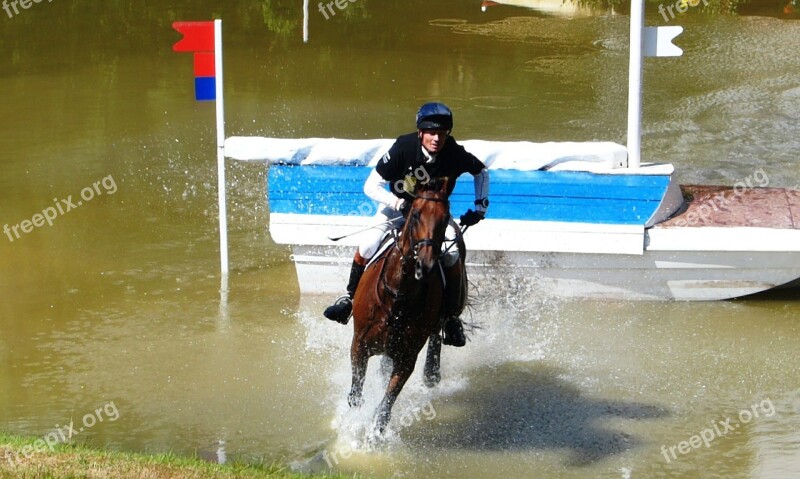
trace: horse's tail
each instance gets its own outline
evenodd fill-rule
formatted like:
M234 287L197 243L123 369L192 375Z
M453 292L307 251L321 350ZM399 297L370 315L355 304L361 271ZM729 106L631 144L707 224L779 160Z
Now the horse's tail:
M466 256L467 252L465 243L462 235L459 235L457 245L459 256L459 261L461 262L462 278L462 301L463 303L461 309L463 311L469 303L469 282L466 267Z
M473 321L467 320L462 314L468 310L470 319L477 303L474 296L470 296L471 282L468 277L466 266L466 246L463 240L463 236L459 236L457 243L459 258L462 268L462 304L460 310L462 323L466 332L470 333L482 328L480 325Z

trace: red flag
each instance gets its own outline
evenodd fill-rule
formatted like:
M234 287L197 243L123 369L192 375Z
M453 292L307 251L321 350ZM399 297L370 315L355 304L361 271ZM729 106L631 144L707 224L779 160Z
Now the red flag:
M194 73L195 77L215 77L215 54L206 52L196 52L194 56Z
M197 101L215 100L216 94L215 26L213 21L203 22L173 22L173 28L184 35L184 38L173 45L173 50L177 52L194 52L194 60L195 92Z
M215 43L214 38L214 21L207 21L205 22L174 22L172 26L176 30L184 35L183 39L173 45L173 50L177 52L213 52Z

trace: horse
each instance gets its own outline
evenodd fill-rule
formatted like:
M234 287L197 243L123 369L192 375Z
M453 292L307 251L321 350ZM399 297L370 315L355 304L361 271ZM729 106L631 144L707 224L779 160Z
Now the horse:
M391 418L391 411L396 399L412 373L419 353L428 340L429 344L425 367L425 385L431 387L440 381L439 364L441 346L442 310L445 281L440 261L446 228L450 220L448 192L451 178L438 178L426 183L417 183L412 202L401 231L390 250L367 267L356 291L353 304L354 330L351 351L352 383L348 398L350 407L360 407L363 402L362 394L368 360L373 355L384 355L384 366L388 366L387 358L391 360L391 370L384 396L377 410L374 427L377 434L382 435ZM465 299L464 244L460 234L457 241L462 269L462 304Z

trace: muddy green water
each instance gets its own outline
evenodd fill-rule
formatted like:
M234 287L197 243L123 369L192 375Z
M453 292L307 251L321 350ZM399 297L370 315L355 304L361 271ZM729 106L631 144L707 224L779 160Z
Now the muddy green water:
M560 302L530 284L507 284L501 298L478 292L472 319L483 326L464 350L445 350L442 385L427 391L416 374L399 401L387 443L373 451L362 446L359 435L381 393L373 370L364 412L347 412L349 329L329 323L318 314L327 298L300 297L287 249L270 241L264 165L228 162L231 275L227 308L219 305L213 105L193 102L191 55L174 53L171 21L224 18L227 133L287 137L391 138L410 130L417 105L432 98L448 102L456 113L456 138L547 141L625 140L628 17L602 14L575 18L546 17L527 9L498 5L481 14L479 1L354 1L327 21L311 1L309 43L303 44L301 1L192 2L61 1L35 3L11 16L0 10L0 160L0 225L16 226L53 206L66 210L49 223L0 236L0 428L29 436L72 431L75 440L122 450L197 453L211 460L279 461L308 472L332 467L379 477L626 477L795 477L800 474L800 391L797 356L800 345L800 297L794 293L715 303ZM685 26L682 58L648 60L645 71L643 158L675 163L681 182L733 184L763 168L772 187L799 185L800 22L780 18L687 16L668 22ZM652 7L648 9L648 24L667 24Z

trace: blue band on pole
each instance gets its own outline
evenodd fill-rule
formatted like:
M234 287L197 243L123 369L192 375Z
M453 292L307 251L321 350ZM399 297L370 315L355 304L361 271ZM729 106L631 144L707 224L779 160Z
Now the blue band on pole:
M208 101L216 99L216 77L195 77L195 92L197 101Z

